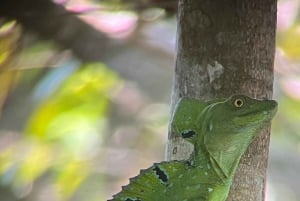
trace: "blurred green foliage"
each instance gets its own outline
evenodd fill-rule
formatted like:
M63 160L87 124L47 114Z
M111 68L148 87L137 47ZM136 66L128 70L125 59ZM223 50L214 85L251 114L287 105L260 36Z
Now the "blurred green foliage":
M0 154L0 173L5 175L1 178L7 178L5 174L12 174L12 168L15 172L10 176L11 180L6 182L10 183L18 188L28 185L51 169L54 186L63 200L71 196L82 182L90 173L89 161L96 155L95 151L101 145L105 130L111 92L120 85L120 80L116 74L100 63L91 63L83 65L75 72L70 75L55 91L51 96L46 98L34 111L27 123L24 133L24 137L19 143L4 150Z
M15 63L15 58L18 51L18 46L21 34L21 30L20 28L15 21L4 21L2 25L1 24L1 19L0 22L0 82L1 80L0 89L0 117L1 115L1 110L8 94L10 90L14 85L16 78L17 80L18 74L10 70L10 69Z

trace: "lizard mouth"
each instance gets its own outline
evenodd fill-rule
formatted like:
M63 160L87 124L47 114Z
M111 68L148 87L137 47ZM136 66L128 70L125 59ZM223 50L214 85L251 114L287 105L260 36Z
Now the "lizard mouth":
M242 117L245 116L260 116L262 114L263 114L262 116L269 116L271 120L271 118L273 118L277 111L278 106L277 102L273 100L269 100L266 104L266 106L261 108L256 109L251 111L246 111L242 113L241 112L238 116Z

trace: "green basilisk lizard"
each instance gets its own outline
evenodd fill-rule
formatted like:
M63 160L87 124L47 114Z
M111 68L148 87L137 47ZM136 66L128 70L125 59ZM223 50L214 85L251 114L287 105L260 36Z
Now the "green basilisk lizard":
M177 105L171 122L171 126L176 137L180 137L188 141L194 145L194 150L189 159L180 161L171 161L156 163L146 170L142 170L138 176L130 179L130 184L126 186L122 187L122 191L115 195L111 201L225 201L228 195L232 180L240 159L243 154L251 142L270 121L274 116L277 110L277 103L272 100L256 100L243 95L235 95L227 99L205 102L189 98L182 98Z

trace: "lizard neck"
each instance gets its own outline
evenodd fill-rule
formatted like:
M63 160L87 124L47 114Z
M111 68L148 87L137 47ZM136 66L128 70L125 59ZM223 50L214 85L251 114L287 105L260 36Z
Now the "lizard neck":
M204 186L203 196L207 199L204 200L210 201L217 200L221 201L225 201L229 191L232 182L232 178L227 177L221 169L212 158L204 146L197 146L196 144L194 151L191 155L189 161L191 166L192 164L193 175L197 175L198 181L197 185Z
M205 146L203 143L199 146L196 145L194 151L191 156L190 159L190 161L192 161L194 166L198 167L204 171L204 174L206 174L206 172L211 176L213 176L222 183L227 183L227 182L232 180L232 177L225 174L221 168L209 153L205 147Z

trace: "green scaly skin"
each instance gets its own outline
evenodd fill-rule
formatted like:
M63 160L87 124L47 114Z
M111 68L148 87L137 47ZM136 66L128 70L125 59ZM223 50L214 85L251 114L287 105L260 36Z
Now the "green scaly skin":
M240 159L243 154L249 145L260 132L271 120L274 116L277 110L277 103L272 100L256 100L243 95L236 95L227 99L205 102L188 98L182 98L177 105L172 120L172 127L173 131L177 137L182 137L194 145L194 150L189 159L185 161L173 161L157 163L145 170L141 170L140 174L136 177L130 179L130 184L122 188L121 192L113 196L112 201L225 201L228 195L232 180Z

